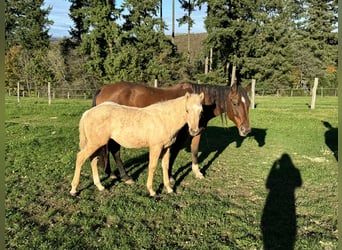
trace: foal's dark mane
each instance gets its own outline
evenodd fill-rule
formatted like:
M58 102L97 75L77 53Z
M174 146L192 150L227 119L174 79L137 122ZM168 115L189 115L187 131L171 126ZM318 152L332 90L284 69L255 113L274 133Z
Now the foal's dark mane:
M211 104L216 104L216 106L221 114L222 115L227 112L227 96L230 90L230 86L213 85L207 84L199 84L191 83L193 89L195 93L199 93L204 92L206 97L207 95L210 99L208 100L213 103Z

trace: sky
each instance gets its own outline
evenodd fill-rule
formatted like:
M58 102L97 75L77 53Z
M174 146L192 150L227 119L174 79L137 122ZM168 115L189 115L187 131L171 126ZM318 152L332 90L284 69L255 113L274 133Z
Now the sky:
M69 14L70 2L67 0L45 0L44 4L45 3L44 7L52 7L48 18L54 22L54 24L50 26L49 35L55 38L70 37L69 31L73 24L71 20L68 15ZM191 15L192 19L196 22L195 23L192 28L191 33L202 33L206 32L204 26L204 22L206 7L202 7L201 10L196 9ZM164 31L167 35L171 34L172 28L172 11L171 0L163 0L163 19L169 29ZM187 24L179 26L177 21L175 20L175 34L187 34ZM179 0L175 0L175 19L179 18L185 14L184 10L180 8ZM124 0L117 0L115 4L120 5Z

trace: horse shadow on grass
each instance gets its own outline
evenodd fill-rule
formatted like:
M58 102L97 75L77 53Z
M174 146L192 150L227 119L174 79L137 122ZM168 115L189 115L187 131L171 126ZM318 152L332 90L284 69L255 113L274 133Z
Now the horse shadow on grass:
M199 148L199 153L198 162L201 167L200 170L204 176L211 165L222 153L228 146L234 143L237 148L241 147L244 141L247 140L253 139L257 142L259 147L263 147L266 143L266 139L267 129L259 128L252 128L252 131L245 137L240 137L238 130L235 126L227 128L212 126L208 126L202 133ZM185 166L180 167L173 175L176 181L174 186L176 187L180 185L184 178L191 172L191 168L192 162L188 162ZM186 145L186 151L189 152L189 158L191 150L188 142ZM210 159L209 157L214 151L215 153ZM204 165L201 164L207 160L206 164Z
M324 135L326 144L332 152L337 162L338 160L338 127L334 128L330 123L326 121L322 121L322 123L328 130L326 131Z
M241 137L238 132L238 130L235 126L227 128L211 126L204 130L201 136L198 161L200 165L207 160L206 164L201 167L201 171L204 175L210 166L229 145L235 143L237 148L241 147L245 140L253 139L257 142L259 147L263 147L266 143L266 135L267 129L257 128L252 128L252 131L245 137ZM137 180L142 172L148 167L149 157L149 153L147 152L124 162L124 167L129 175L135 180ZM175 180L174 189L176 192L176 189L187 175L191 172L192 161L178 168L173 175ZM185 150L189 153L189 159L191 159L189 140L184 145ZM105 187L109 189L115 185L117 179L115 179L105 186ZM160 185L156 192L161 192L163 185ZM208 159L212 152L216 153L209 159ZM117 169L113 172L118 176ZM158 161L158 169L161 163ZM108 177L103 178L107 179Z
M264 207L260 225L263 237L264 250L282 249L287 250L293 250L294 248L297 234L297 220L295 200L295 189L302 186L302 181L300 171L296 168L288 154L284 153L281 158L275 161L266 180L266 188L269 190Z

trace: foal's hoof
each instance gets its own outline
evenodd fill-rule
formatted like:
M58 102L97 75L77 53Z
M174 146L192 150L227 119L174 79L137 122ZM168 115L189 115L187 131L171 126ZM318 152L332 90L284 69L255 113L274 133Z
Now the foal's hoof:
M170 194L172 194L174 192L172 188L171 189L167 189L167 193Z
M156 196L156 192L154 191L150 191L150 197L155 198Z
M75 192L70 191L70 195L73 197L77 197L79 193L77 191Z
M200 173L195 173L195 177L198 179L204 179L204 178L203 174L199 172Z

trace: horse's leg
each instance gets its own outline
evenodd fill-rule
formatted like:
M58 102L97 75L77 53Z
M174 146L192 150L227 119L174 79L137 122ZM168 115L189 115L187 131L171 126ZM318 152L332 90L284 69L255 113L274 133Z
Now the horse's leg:
M110 155L108 154L103 153L102 155L104 163L104 171L111 179L115 179L117 178L113 172L112 174L110 163ZM109 150L108 147L109 149L109 144L107 144L107 150Z
M173 191L173 190L170 185L169 175L168 171L169 167L170 155L170 148L167 148L162 157L162 161L163 177L164 186L166 187L168 193L172 193Z
M91 148L87 148L78 152L77 155L75 170L73 179L71 185L72 188L71 189L70 194L74 196L77 194L77 187L79 183L80 178L80 174L82 166L86 160L90 157L95 150Z
M93 179L94 183L97 187L99 191L101 191L105 189L102 185L99 177L97 165L99 161L99 158L104 156L105 157L107 158L107 154L103 154L102 149L100 153L101 154L97 154L93 156L92 155L91 164L93 176Z
M203 179L204 177L202 173L200 172L198 162L198 157L199 145L201 134L197 134L199 135L194 136L191 141L191 145L192 161L192 170L195 175L196 178Z
M123 163L121 159L120 152L120 145L113 140L111 139L108 144L109 149L111 152L113 156L120 174L121 179L123 179L126 184L133 184L134 182L134 181L126 172L124 168Z
M152 146L154 147L150 147L149 156L148 174L147 183L147 188L150 194L150 196L155 196L156 194L156 193L153 189L153 180L157 165L158 165L158 161L160 154L162 150L162 147L158 146Z
M169 169L168 171L171 182L174 182L174 179L172 173L172 169L176 158L181 149L184 147L185 143L189 137L188 128L188 126L185 126L178 132L177 137L175 142L170 148L170 154Z

